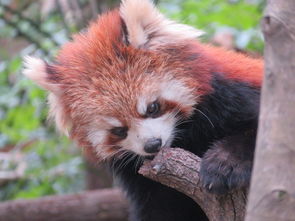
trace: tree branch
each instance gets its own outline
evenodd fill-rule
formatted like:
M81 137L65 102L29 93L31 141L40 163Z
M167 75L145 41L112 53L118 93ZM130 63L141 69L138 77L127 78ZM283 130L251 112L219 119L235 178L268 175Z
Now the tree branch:
M0 203L0 221L21 221L25 220L36 221L45 220L56 221L98 221L127 221L128 213L128 205L126 201L119 190L115 189L103 189L105 190L90 191L78 194L59 196L51 196L30 200L17 200Z
M239 190L223 196L218 196L207 192L201 185L199 176L200 164L201 159L195 155L182 149L176 148L163 148L152 161L145 161L144 165L140 168L139 173L151 179L173 188L185 194L194 200L203 209L210 221L243 221L245 212L246 198L246 191Z

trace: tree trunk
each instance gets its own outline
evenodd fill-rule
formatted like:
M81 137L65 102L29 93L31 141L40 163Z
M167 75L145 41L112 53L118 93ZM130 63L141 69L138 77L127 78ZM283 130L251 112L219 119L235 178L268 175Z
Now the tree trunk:
M78 194L59 196L50 196L32 200L17 200L0 203L0 221L127 221L128 217L127 203L119 190L113 189L104 189L106 190L90 191Z
M287 221L295 220L295 115L295 0L269 0L262 23L262 27L266 41L265 54L266 67L265 68L265 78L262 91L261 106L257 144L255 156L254 169L251 184L246 221Z

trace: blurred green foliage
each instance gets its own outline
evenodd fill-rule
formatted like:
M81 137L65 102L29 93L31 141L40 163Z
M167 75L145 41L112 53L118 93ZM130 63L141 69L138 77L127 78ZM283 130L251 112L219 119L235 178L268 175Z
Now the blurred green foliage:
M77 192L84 188L84 164L79 149L76 147L65 137L58 135L52 125L47 122L46 93L35 85L21 74L23 56L30 54L50 60L59 48L55 42L62 44L68 40L67 35L61 24L61 16L54 13L42 22L40 28L45 32L50 33L54 41L43 34L38 33L31 24L25 21L21 21L17 23L17 28L33 37L34 41L39 42L41 47L37 44L30 42L12 56L11 53L0 48L0 151L11 145L16 145L15 149L24 142L33 141L32 144L26 145L24 151L27 168L23 178L13 182L10 182L0 187L0 200L4 200L22 198L35 198L46 195ZM0 33L1 39L10 39L9 44L13 44L23 37L18 30L7 24L0 17ZM34 4L32 4L32 15L31 19L37 20L40 15L36 9ZM17 22L17 16L12 16L10 21ZM0 6L0 16L3 11Z
M52 127L50 127L46 120L47 111L46 106L46 93L21 75L22 61L21 56L15 56L9 60L1 62L0 77L0 149L9 145L20 145L24 142L32 140L34 142L25 148L25 160L27 165L27 169L24 177L16 182L11 182L0 189L0 200L23 198L32 198L52 194L58 194L76 192L82 189L84 185L83 162L77 147L73 147L68 139L62 136L57 135Z
M58 194L76 192L84 188L84 165L79 150L66 138L56 134L55 130L46 121L47 110L46 105L46 93L21 75L22 65L22 57L27 54L33 54L49 61L57 50L59 44L63 44L68 38L68 33L77 30L73 27L68 30L63 30L61 18L58 14L53 13L40 23L43 30L51 34L54 40L42 35L34 35L39 44L28 43L24 48L13 55L0 47L0 149L12 145L16 145L31 140L36 141L25 148L25 159L28 167L23 178L0 187L0 200L23 198L33 198L51 194ZM259 22L262 12L263 0L244 1L240 0L161 0L160 5L161 10L170 17L177 20L194 26L207 32L203 40L207 41L218 32L225 30L230 32L234 37L237 48L262 52L263 43L259 28ZM24 36L15 29L0 18L0 37L9 38L14 42L13 38ZM34 28L24 21L16 24L23 33L34 33ZM32 19L40 22L40 13L34 4L39 3L32 3ZM17 18L13 17L11 21L17 22ZM0 6L0 16L4 11Z
M234 36L235 46L240 49L245 50L256 51L262 53L263 49L263 41L259 26L260 19L262 14L263 7L265 4L265 0L191 0L162 0L160 3L162 11L170 17L176 20L193 26L206 32L204 39L205 41L209 41L215 34L226 31Z

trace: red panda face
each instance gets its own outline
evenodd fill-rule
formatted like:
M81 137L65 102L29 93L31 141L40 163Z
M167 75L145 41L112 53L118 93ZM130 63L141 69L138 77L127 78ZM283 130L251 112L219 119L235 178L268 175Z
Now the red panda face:
M65 115L69 116L70 133L71 137L79 142L83 146L93 148L100 158L106 159L117 153L128 151L144 156L156 153L161 147L170 145L176 132L175 127L177 123L185 118L189 117L193 109L196 99L193 95L193 88L186 83L190 80L183 78L179 78L175 69L179 72L179 69L166 62L166 57L157 55L151 52L135 49L131 49L123 45L122 51L116 51L116 54L129 50L123 58L111 53L111 57L108 55L103 55L99 57L100 61L112 60L112 65L101 63L92 71L89 67L87 72L77 71L76 68L55 66L56 73L52 73L52 75L63 75L62 83L63 87L62 92L59 99L64 107Z
M117 101L109 107L107 102L103 103L109 110L108 115L103 111L96 115L99 122L92 121L91 126L88 126L87 137L93 147L95 147L99 155L105 158L115 153L128 150L140 155L148 155L156 153L162 146L169 146L174 138L176 124L188 116L189 116L195 103L195 99L192 95L190 88L187 88L184 83L175 79L171 76L166 77L161 73L150 73L144 78L145 73L142 73L141 82L131 81L125 86L131 87L134 83L138 90L132 88L133 92L128 95L128 88L121 85L117 95ZM121 95L125 93L126 95L125 100ZM161 79L154 75L158 75L162 75ZM112 151L105 151L108 149Z
M177 44L200 35L198 31L184 25L173 23L160 14L148 0L124 0L119 11L114 11L102 16L88 28L87 32L74 36L73 41L65 45L60 51L54 64L49 65L39 59L33 58L27 58L24 74L34 80L42 87L50 92L49 96L50 114L55 119L57 127L86 148L90 148L96 152L99 158L106 159L122 152L128 151L144 156L156 153L161 147L170 145L176 133L175 127L182 120L190 116L197 101L195 92L197 87L186 73L183 64L162 51L166 44Z

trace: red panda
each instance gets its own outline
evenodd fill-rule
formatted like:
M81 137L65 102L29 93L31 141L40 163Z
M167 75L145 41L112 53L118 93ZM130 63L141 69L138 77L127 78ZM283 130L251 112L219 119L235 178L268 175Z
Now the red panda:
M41 59L30 57L26 57L24 74L49 92L50 116L55 119L57 127L84 148L86 153L97 160L109 161L130 200L131 211L130 216L133 221L155 221L208 220L200 208L191 199L176 191L143 177L137 173L142 158L154 156L163 147L181 147L203 157L200 176L204 187L212 193L223 194L233 189L246 187L250 179L256 135L261 83L263 75L263 60L250 58L234 52L200 43L196 38L203 33L191 27L171 21L163 16L149 0L123 0L119 9L106 13L90 24L86 32L75 35L72 41L62 47L54 63L48 64Z

